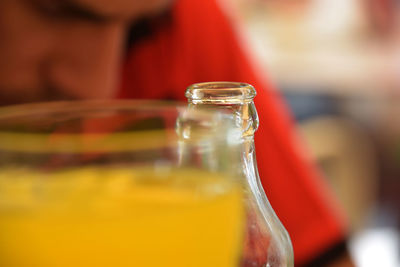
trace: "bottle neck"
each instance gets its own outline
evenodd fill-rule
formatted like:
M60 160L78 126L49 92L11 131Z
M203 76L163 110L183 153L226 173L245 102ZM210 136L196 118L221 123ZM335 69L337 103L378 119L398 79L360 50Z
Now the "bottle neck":
M259 123L257 112L253 100L256 94L255 88L248 84L243 83L225 82L211 82L207 83L203 83L195 84L189 87L184 95L188 98L189 108L210 109L223 110L233 116L237 127L241 130L242 138L246 141L253 140L255 131L258 129Z

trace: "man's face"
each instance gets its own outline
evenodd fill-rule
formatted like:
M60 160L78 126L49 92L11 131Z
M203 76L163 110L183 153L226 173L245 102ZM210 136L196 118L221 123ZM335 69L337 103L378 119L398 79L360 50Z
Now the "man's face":
M114 94L118 82L120 62L124 47L124 35L129 23L142 16L150 15L158 12L165 7L169 0L0 0L0 105L17 103L63 99L72 99L107 98Z

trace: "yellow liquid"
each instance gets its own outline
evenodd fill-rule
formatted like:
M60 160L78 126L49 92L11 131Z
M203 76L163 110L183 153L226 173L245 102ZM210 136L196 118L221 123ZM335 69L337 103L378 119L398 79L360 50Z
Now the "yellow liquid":
M87 168L61 172L46 175L27 171L4 170L0 172L0 266L11 267L113 266L202 267L228 267L239 266L244 220L241 186L217 175L193 170L177 170L163 171L158 173L144 169L135 171Z

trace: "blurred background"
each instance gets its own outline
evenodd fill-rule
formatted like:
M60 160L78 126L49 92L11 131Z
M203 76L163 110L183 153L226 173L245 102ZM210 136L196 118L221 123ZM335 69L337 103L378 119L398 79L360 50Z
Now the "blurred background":
M300 133L342 204L351 222L352 236L349 245L357 266L364 267L400 267L400 43L400 0L221 0L227 11L239 22L237 27L242 33L251 53L285 97L294 115Z

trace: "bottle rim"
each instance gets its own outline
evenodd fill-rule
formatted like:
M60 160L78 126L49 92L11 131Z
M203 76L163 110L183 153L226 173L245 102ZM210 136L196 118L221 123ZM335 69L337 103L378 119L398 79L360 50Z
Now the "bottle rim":
M245 102L252 101L256 95L256 91L252 85L246 83L238 82L230 82L221 81L217 82L211 82L197 83L192 85L187 88L185 95L191 103L214 103L228 104Z

